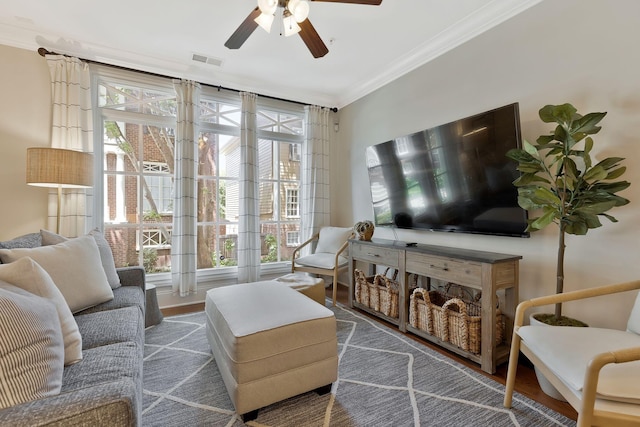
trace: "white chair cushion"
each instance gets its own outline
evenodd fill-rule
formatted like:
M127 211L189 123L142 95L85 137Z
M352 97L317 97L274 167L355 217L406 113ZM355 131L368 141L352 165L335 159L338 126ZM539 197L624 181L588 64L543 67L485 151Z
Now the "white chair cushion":
M567 385L577 391L582 391L585 371L588 363L595 355L609 351L640 346L640 336L629 332L607 329L588 327L532 326L524 326L519 329L518 334L526 345L536 354L547 367ZM608 364L601 370L598 383L597 397L609 400L640 404L640 361L621 364Z
M319 239L314 253L331 253L335 255L343 244L347 241L352 232L352 228L332 227L322 227L319 234Z
M295 264L304 266L313 267L331 270L335 269L335 252L333 253L318 253L298 258L295 260ZM338 266L341 267L347 264L348 262L347 258L340 256L338 258Z
M640 293L638 293L633 307L627 323L627 331L640 335Z

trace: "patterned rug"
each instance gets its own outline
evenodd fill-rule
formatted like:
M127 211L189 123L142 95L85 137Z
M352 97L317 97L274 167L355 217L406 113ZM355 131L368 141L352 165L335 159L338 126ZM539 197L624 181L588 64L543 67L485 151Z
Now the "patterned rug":
M321 396L310 392L261 409L257 419L246 424L250 426L462 426L574 426L575 422L519 394L514 395L513 409L507 410L502 406L504 386L406 337L394 330L341 305L332 308L337 320L339 351L339 379L333 386L331 393ZM205 313L199 312L186 315L166 317L162 323L146 330L144 370L143 426L245 426L235 412L213 358L205 334Z

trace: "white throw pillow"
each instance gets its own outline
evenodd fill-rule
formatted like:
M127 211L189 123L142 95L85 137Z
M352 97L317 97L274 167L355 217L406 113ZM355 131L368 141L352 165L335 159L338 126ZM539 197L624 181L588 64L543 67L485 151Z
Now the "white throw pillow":
M59 394L61 389L64 365L64 350L61 330L56 310L52 302L2 282L0 291L0 410L9 407L40 398Z
M46 271L28 256L11 263L0 265L0 279L12 285L31 293L47 299L53 303L56 309L61 327L64 343L65 365L69 365L77 362L82 359L82 339L76 322L62 294Z
M10 263L24 257L30 257L45 269L63 295L70 309L74 313L113 299L113 292L107 280L106 275L102 266L97 245L93 237L87 235L69 240L56 245L25 249L0 249L0 260L4 263Z
M319 239L316 248L315 253L319 253L322 252L335 254L348 239L352 232L352 228L332 227L322 227L319 234Z
M108 282L112 289L115 289L121 286L120 278L118 276L112 251L107 241L98 228L96 228L87 234L90 235L94 238L98 247L103 268L107 277ZM42 246L54 245L69 240L69 239L65 237L47 230L41 230L40 231Z

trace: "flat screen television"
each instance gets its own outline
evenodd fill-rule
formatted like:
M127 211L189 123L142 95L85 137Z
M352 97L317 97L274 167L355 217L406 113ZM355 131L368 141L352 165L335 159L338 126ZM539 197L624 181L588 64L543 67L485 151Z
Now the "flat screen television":
M400 228L527 237L527 212L517 204L517 189L512 183L519 175L516 162L507 158L506 154L509 149L521 147L521 140L518 102L506 106L371 146L366 149L366 155L375 222L377 226L391 226Z

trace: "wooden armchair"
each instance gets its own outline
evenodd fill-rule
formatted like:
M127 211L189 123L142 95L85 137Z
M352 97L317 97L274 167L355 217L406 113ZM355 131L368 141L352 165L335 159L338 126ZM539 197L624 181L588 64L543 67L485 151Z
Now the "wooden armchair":
M628 321L626 331L591 327L523 326L525 311L532 307L555 304L640 289L640 280L624 283L542 297L522 302L517 306L506 384L504 407L511 408L519 353L521 350L578 413L577 426L640 426L640 293L637 298Z
M348 267L348 260L343 254L348 246L348 239L354 236L351 228L331 227L322 227L319 233L314 234L312 237L297 247L292 254L292 273L297 271L333 277L333 293L332 297L334 307L336 302L337 294L338 275L340 271ZM315 252L310 255L299 257L301 250L317 240Z

